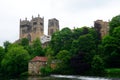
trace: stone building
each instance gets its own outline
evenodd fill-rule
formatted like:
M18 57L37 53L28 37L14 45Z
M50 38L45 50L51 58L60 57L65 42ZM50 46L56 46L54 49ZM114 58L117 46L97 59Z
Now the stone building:
M44 35L44 18L41 18L38 14L38 17L33 17L33 15L31 20L27 20L27 17L25 20L21 20L20 18L20 31L19 40L17 41L20 41L20 39L25 38L27 38L31 44L32 42L33 41L37 38L39 38L42 44L42 46L46 46L49 42L51 39L51 35L58 30L59 30L59 21L55 18L47 20L49 21L48 24L48 36L46 35Z
M48 22L48 35L52 35L53 33L59 30L59 21L55 18L51 19L49 19Z
M42 36L44 33L44 18L41 18L38 14L38 17L34 17L36 18L32 17L32 20L28 21L30 20L27 20L27 18L24 20L20 20L20 39L25 38L29 38L27 39L31 42L37 38L41 38L39 37Z
M40 75L41 74L40 69L40 68L45 67L46 67L48 59L47 57L35 56L37 57L35 57L31 60L29 61L28 66L28 71L29 75ZM55 69L58 62L57 60L52 60L50 64L50 67L53 69Z
M97 20L95 21L94 22L94 26L95 30L99 33L98 34L100 37L101 38L108 34L109 34L109 22L108 22L101 20Z
M40 69L41 67L45 67L47 64L47 62L48 58L46 57L37 56L35 57L30 61L29 60L28 67L28 73L31 75L40 75L41 73L40 74Z

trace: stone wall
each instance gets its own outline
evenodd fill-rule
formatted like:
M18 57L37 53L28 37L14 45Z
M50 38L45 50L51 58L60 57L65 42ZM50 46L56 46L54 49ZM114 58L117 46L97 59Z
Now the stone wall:
M30 61L28 64L28 73L31 75L40 75L41 73L40 72L40 68L46 66L46 62L36 61Z
M57 19L53 18L54 19L49 19L48 22L48 35L51 35L55 32L59 30L59 21Z
M94 23L94 27L98 33L101 38L108 34L109 34L109 22L108 22L101 20L96 20Z
M33 18L33 16L31 21L26 20L28 19L24 20L20 20L20 39L24 38L28 38L30 42L31 42L37 38L39 38L40 40L40 38L44 33L44 18L39 17L39 14L38 17Z

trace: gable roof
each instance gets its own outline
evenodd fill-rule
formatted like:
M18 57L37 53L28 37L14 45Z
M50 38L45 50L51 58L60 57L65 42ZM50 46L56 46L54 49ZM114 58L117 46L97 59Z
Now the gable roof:
M47 57L38 56L34 57L31 61L41 61L45 62L49 59Z

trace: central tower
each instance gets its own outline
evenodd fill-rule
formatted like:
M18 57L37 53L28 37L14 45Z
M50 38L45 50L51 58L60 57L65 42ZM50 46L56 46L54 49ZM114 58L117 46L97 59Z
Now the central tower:
M37 38L40 38L44 33L44 18L42 18L38 15L39 16L34 18L32 15L32 20L30 21L27 20L27 18L24 20L20 20L20 39L25 38L29 38L27 39L31 42Z

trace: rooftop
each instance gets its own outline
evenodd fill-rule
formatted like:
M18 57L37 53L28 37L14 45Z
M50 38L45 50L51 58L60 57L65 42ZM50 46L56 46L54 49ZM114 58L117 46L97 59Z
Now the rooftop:
M48 60L48 58L47 57L37 56L35 57L30 61L43 61L44 62Z

